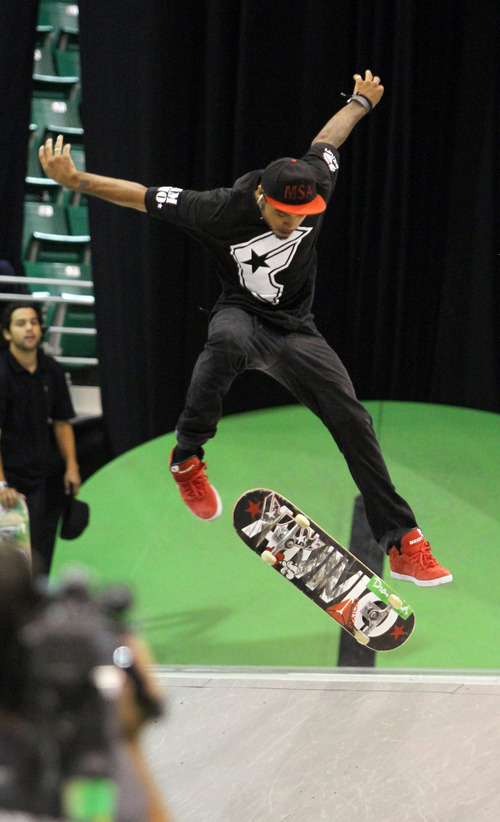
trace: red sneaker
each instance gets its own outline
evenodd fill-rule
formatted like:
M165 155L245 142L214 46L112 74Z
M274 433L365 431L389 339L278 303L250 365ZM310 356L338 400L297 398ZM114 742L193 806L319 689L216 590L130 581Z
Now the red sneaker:
M453 581L452 574L445 568L439 564L432 554L430 544L425 539L418 527L403 536L399 548L395 545L389 549L391 575L394 579L412 581L420 586L433 586Z
M177 484L184 502L191 512L200 519L207 521L211 521L217 518L222 512L222 503L217 491L210 483L205 473L206 465L196 455L181 463L172 463L173 451L170 457L170 469Z

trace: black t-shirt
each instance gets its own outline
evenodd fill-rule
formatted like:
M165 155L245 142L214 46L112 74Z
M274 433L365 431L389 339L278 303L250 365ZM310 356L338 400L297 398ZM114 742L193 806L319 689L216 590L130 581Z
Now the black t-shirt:
M237 306L259 315L287 329L298 329L314 331L312 308L316 270L316 244L324 213L308 215L290 237L281 239L274 235L262 218L253 194L262 176L262 169L248 173L236 180L232 188L222 188L200 192L168 186L148 188L144 201L149 214L174 223L182 228L206 247L216 259L222 291L213 311L230 306ZM317 192L328 202L334 189L338 168L338 151L327 143L315 143L301 159L313 167L316 178Z
M64 464L56 445L51 422L57 420L69 420L75 416L64 371L57 361L38 350L38 368L32 373L24 368L7 348L0 350L0 448L5 472L8 480L14 484L14 479L21 478L28 483L35 482L43 476L64 470Z

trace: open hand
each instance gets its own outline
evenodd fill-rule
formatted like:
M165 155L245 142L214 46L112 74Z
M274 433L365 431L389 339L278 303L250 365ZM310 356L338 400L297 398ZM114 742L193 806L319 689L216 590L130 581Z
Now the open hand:
M384 92L384 88L380 81L380 77L374 76L370 70L366 70L364 80L359 74L355 74L353 78L355 82L354 94L358 93L363 95L369 99L374 107L380 100Z
M52 138L48 138L44 144L39 148L39 156L40 162L46 174L62 186L72 189L77 187L78 183L78 173L70 153L71 145L68 143L63 146L63 136L59 134L54 145Z
M0 489L0 505L6 508L14 507L16 505L19 494L15 488L8 486Z

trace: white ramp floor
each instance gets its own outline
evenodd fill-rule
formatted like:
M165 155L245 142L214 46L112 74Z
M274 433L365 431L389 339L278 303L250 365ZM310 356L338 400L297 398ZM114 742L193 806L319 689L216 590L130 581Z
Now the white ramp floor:
M497 822L500 818L500 675L490 671L483 674L452 673L414 674L402 672L388 674L371 669L326 670L159 668L158 673L164 684L169 713L149 729L144 739L150 764L176 822L366 822Z

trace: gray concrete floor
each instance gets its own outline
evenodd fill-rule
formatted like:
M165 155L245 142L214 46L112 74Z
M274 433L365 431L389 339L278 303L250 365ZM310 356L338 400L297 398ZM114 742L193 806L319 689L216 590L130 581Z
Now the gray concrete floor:
M496 822L500 817L500 676L495 672L473 673L380 673L375 669L312 670L200 668L156 669L165 689L168 714L149 728L144 740L149 762L176 822L336 822L372 822Z

